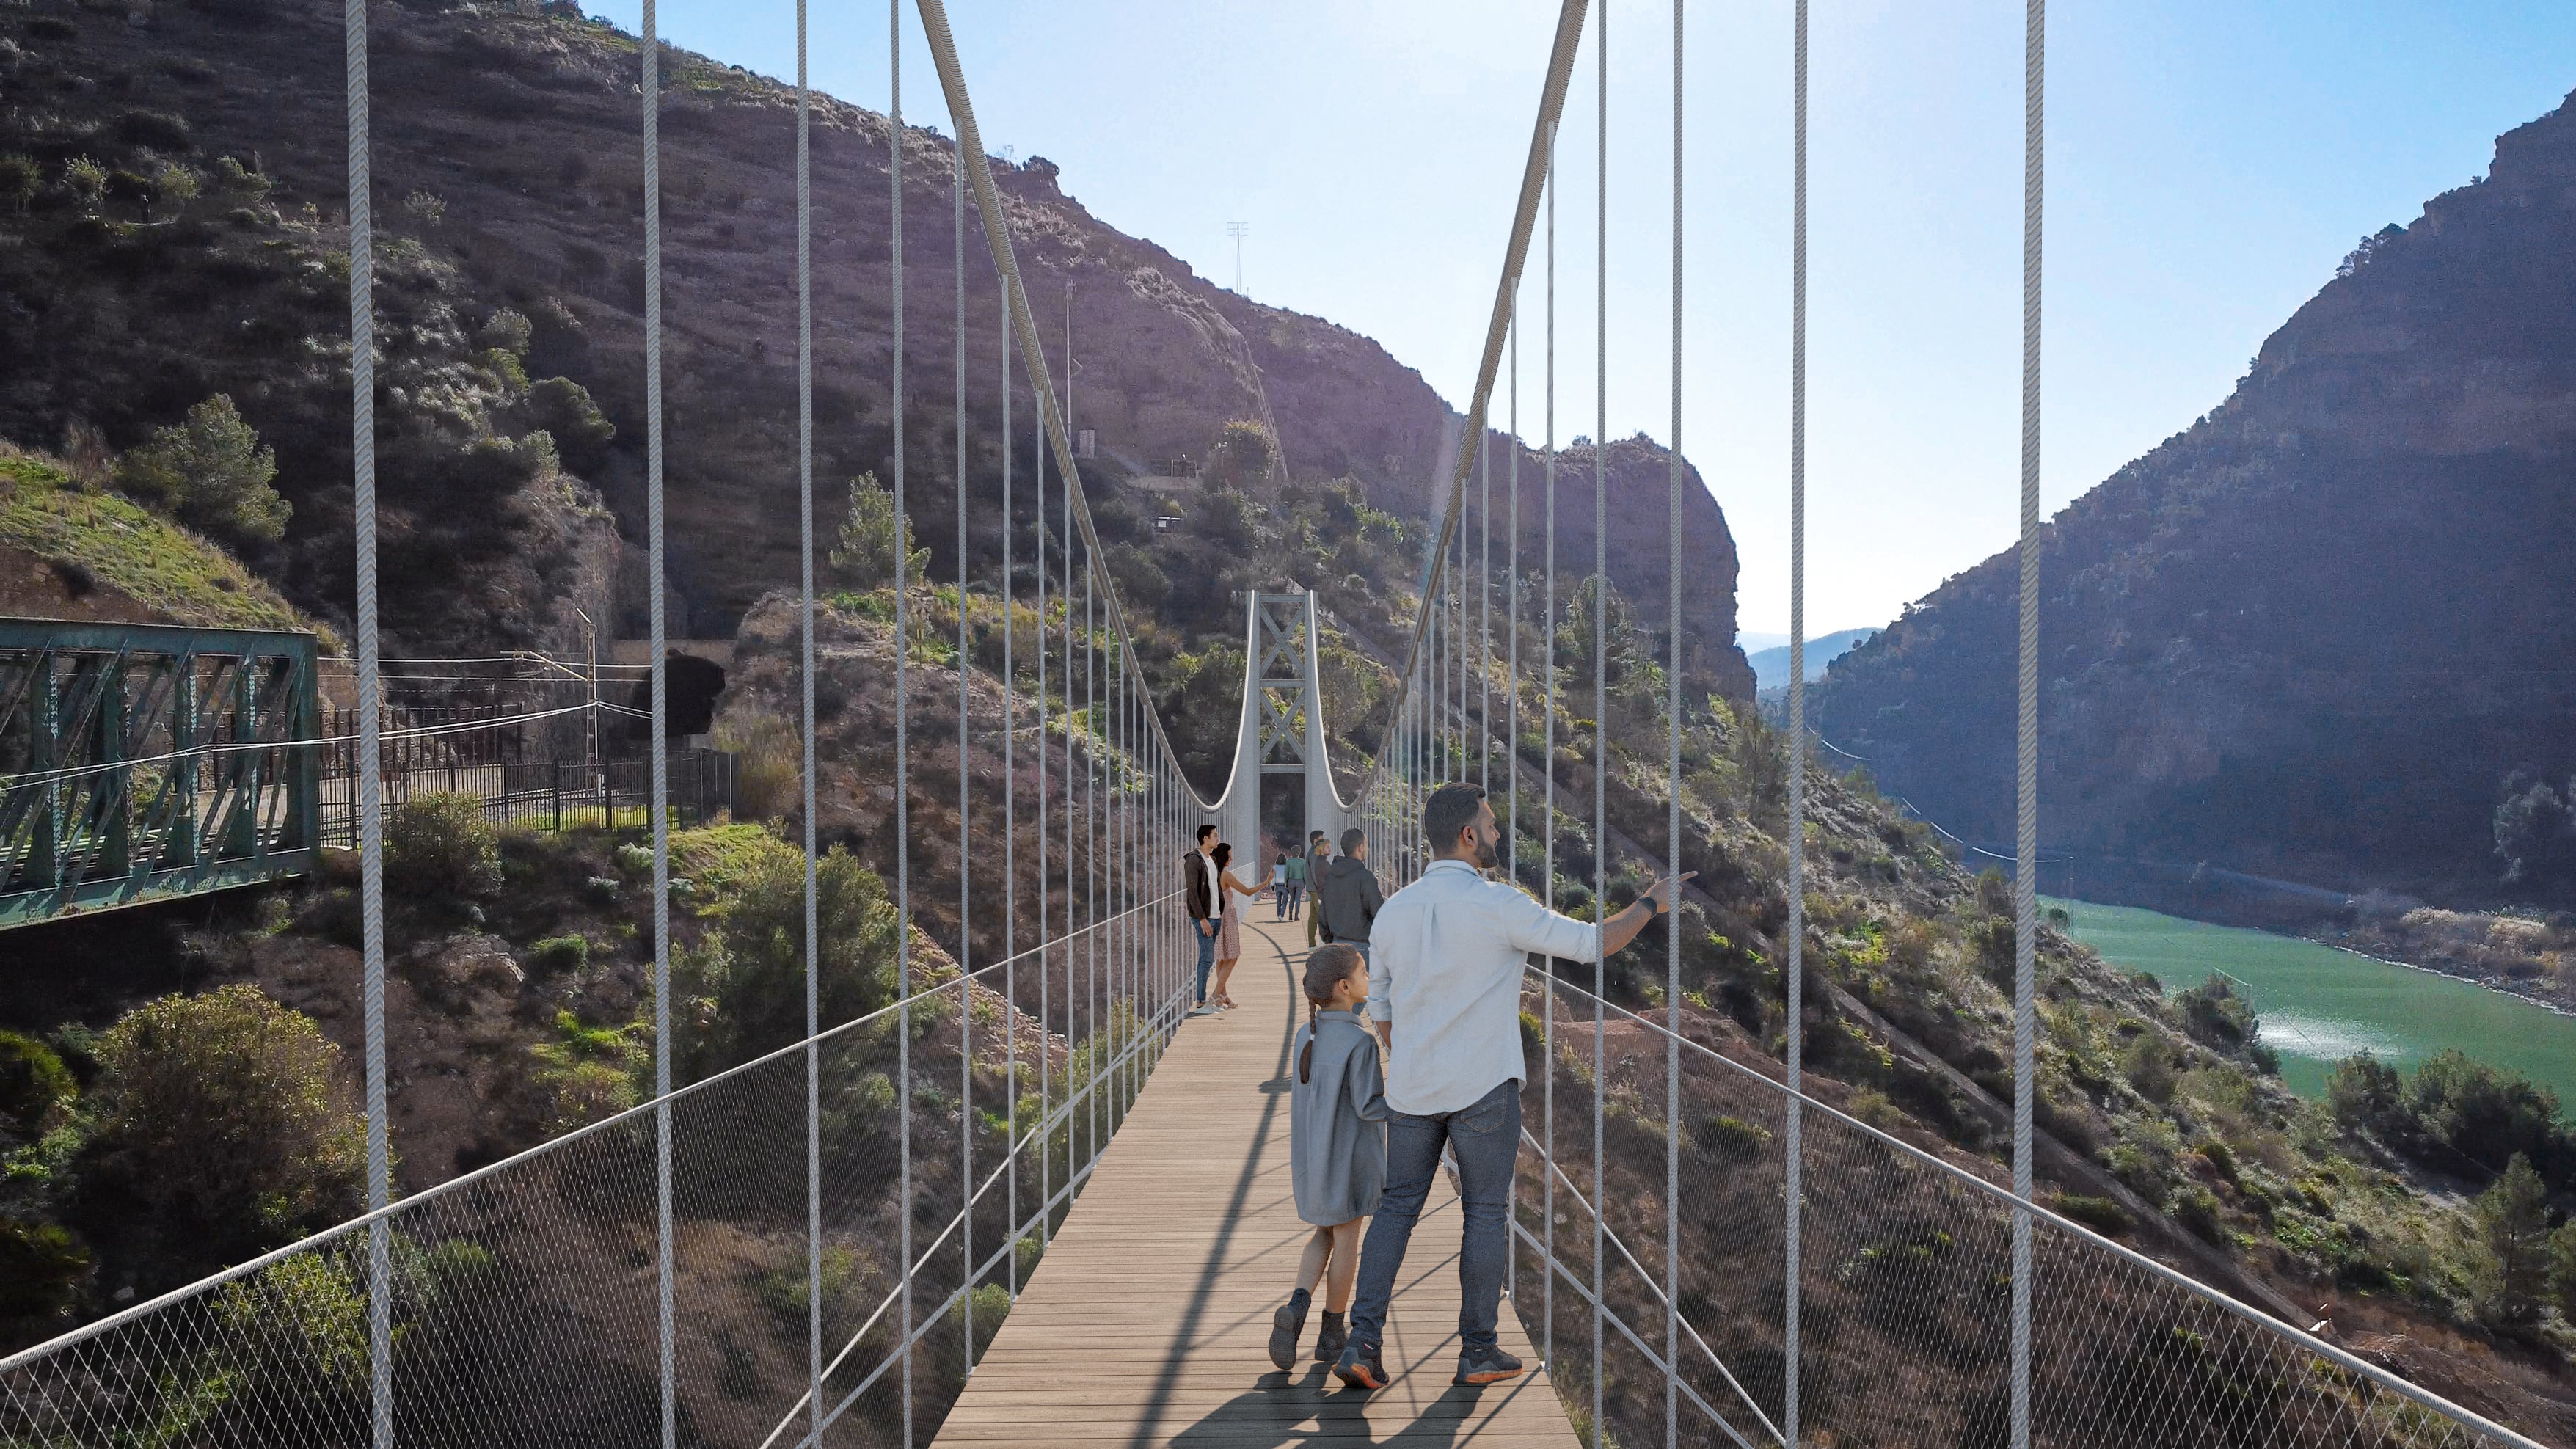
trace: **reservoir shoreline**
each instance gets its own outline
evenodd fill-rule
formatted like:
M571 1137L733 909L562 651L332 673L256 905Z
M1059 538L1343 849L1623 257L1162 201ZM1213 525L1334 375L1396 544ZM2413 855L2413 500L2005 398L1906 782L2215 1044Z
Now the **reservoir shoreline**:
M2331 940L2211 922L2140 907L2052 897L2048 903L2069 913L2069 934L2124 970L2152 972L2170 995L2220 972L2243 983L2262 1022L2260 1038L2282 1055L2281 1077L2304 1096L2321 1099L2335 1061L2364 1050L2395 1066L2408 1069L2446 1047L2524 1075L2555 1090L2562 1103L2576 1104L2576 1013L2463 976L2365 952Z

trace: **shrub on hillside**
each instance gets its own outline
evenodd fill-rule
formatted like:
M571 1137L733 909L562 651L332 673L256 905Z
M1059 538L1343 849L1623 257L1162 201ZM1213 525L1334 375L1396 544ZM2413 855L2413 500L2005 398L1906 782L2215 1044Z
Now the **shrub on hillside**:
M2328 1103L2339 1124L2350 1130L2384 1131L2396 1122L2403 1106L2404 1078L2398 1070L2378 1061L2372 1053L2365 1051L2337 1062L2326 1086Z
M237 540L272 541L280 537L293 509L270 485L277 472L274 450L259 443L257 434L241 417L229 395L219 393L191 407L182 423L158 429L147 443L125 454L116 467L117 485L130 494L162 504L186 522L217 535Z
M914 548L915 539L908 518L898 522L892 492L880 485L872 471L850 481L848 511L829 557L831 568L847 587L862 591L894 585L900 550L906 580L917 583L925 578L930 556L926 548Z
M689 973L715 1008L697 1044L700 1070L721 1068L799 1040L804 1036L804 855L794 847L763 832L726 865L733 878L723 886L714 950L693 953ZM836 846L817 861L816 901L821 1022L828 1027L868 1013L892 1001L898 919L881 880L866 864Z
M442 904L491 897L502 887L502 870L496 830L485 818L480 800L470 795L437 793L416 796L395 807L387 824L384 867L388 888L416 900Z
M60 1313L74 1302L79 1282L89 1272L91 1258L87 1247L68 1228L55 1224L0 1217L0 1321L44 1318Z
M1271 470L1275 449L1267 428L1257 419L1236 419L1226 423L1209 449L1209 475L1238 489L1265 479Z
M534 943L523 953L522 963L531 975L552 975L579 971L589 963L589 941L579 934L544 938Z
M2196 1041L2222 1052L2241 1052L2255 1041L2259 1032L2259 1016L2249 1002L2235 992L2228 978L2212 973L2200 987L2186 989L2175 998L2187 1033Z
M16 214L24 215L29 202L33 199L41 185L41 171L33 159L20 152L0 156L0 200L6 200Z
M2548 1180L2564 1182L2569 1166L2558 1122L2559 1102L2553 1089L2533 1083L2519 1072L2491 1067L2455 1049L2445 1049L2420 1064L2409 1084L2405 1105L2416 1134L2487 1172L2502 1173L2517 1154L2525 1157Z
M2506 780L2504 798L2493 813L2492 830L2496 853L2504 865L2503 883L2554 896L2561 894L2576 873L2576 810L2553 785L2518 774ZM2569 790L2576 793L2576 781L2570 781Z
M531 1081L545 1095L545 1132L566 1132L632 1107L643 1099L650 1081L650 1042L642 1022L616 1028L587 1026L570 1010L557 1011L554 1038L530 1048L538 1063Z
M526 315L510 308L502 308L493 312L478 330L477 339L483 347L503 349L516 354L525 354L532 342L533 324Z
M193 145L188 122L181 116L167 112L143 110L125 112L116 123L117 138L129 145L169 152L185 152Z
M63 184L86 214L95 214L103 198L108 177L107 170L87 155L72 157L64 163Z
M2576 1175L2576 1137L2558 1122L2559 1101L2554 1091L2514 1071L2495 1068L2447 1048L2423 1062L2403 1085L2398 1072L2365 1053L2339 1061L2328 1083L2328 1100L2340 1124L2351 1130L2367 1130L2392 1147L2441 1171L2502 1174L2517 1156L2527 1160L2547 1184L2565 1187Z
M582 384L560 375L533 382L520 406L530 424L545 431L554 439L564 464L581 473L595 470L604 462L617 431Z
M2559 1227L2550 1239L2550 1286L2563 1314L2576 1322L2576 1217Z
M789 721L766 711L740 711L727 716L713 733L714 748L738 755L734 805L736 817L747 820L781 820L801 803L802 741L797 729Z
M2475 1273L2476 1303L2483 1318L2500 1325L2517 1325L2535 1318L2549 1283L2551 1249L2547 1190L2526 1156L2516 1152L2503 1173L2471 1204L2480 1254Z
M67 1101L76 1094L74 1078L56 1053L43 1042L16 1032L0 1030L0 1120L32 1136L57 1103Z
M2059 1194L2052 1204L2061 1215L2108 1236L2124 1236L2134 1230L2135 1222L2131 1215L2116 1202L2107 1197L2076 1194Z
M1774 1135L1766 1128L1732 1116L1718 1115L1703 1121L1698 1136L1703 1146L1712 1153L1740 1161L1750 1161L1762 1155Z
M101 1046L103 1111L98 1142L132 1192L153 1208L195 1220L227 1237L279 1240L296 1228L333 1220L357 1207L364 1165L364 1122L347 1104L336 1075L339 1052L311 1019L278 1003L249 984L233 984L202 995L164 997L128 1012L106 1033Z

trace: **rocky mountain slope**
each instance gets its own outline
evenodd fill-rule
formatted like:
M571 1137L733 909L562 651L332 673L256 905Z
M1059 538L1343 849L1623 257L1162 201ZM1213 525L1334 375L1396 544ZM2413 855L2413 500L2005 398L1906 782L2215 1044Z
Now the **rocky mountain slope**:
M2382 886L2461 900L2565 896L2576 877L2501 879L2497 806L2510 790L2563 785L2576 759L2563 724L2576 684L2564 658L2576 621L2564 567L2576 537L2576 197L2576 104L2500 137L2488 177L2433 199L2415 221L2365 239L2334 278L2266 342L2230 398L2075 502L2047 526L2041 587L2041 833L2051 848L2142 861L2220 866L2345 890ZM1816 698L1818 727L1928 813L1974 838L2010 837L2017 565L2008 551L1950 580L1836 665ZM2559 813L2536 822L2547 859L2565 859L2563 796Z
M545 15L387 4L373 18L373 171L378 229L386 618L405 650L567 642L575 604L641 629L645 418L640 134L636 40L560 4ZM0 355L0 438L124 449L211 392L228 392L280 458L279 489L295 508L285 539L251 558L303 608L334 619L350 606L341 9L307 0L160 8L139 25L72 8L13 12L0 155L24 159L25 192L0 220L0 316L22 344ZM1065 324L1076 348L1075 426L1096 431L1104 480L1205 456L1228 419L1272 419L1290 478L1358 478L1382 510L1422 517L1459 421L1422 378L1362 335L1217 289L1161 248L1110 229L1064 192L1055 165L1035 157L995 168L1057 379ZM787 86L673 50L662 61L666 476L676 635L727 634L754 599L796 578L794 103ZM816 473L829 533L846 478L892 464L889 135L885 116L818 97L813 116ZM903 130L908 483L917 518L953 517L957 465L954 159L936 128ZM1002 354L999 294L972 218L964 251L968 485L981 498L998 488ZM1661 528L1626 529L1632 482L1663 517L1661 464L1613 470L1613 574L1661 617ZM1710 638L1730 638L1732 549L1715 503L1694 490L1693 546L1727 565L1693 574ZM1023 490L1036 447L1032 410L1021 387L1012 444ZM1560 532L1568 557L1590 557L1589 495ZM998 558L999 513L981 510L970 553ZM952 530L924 522L938 572L955 569ZM96 196L73 179L84 158L106 174ZM1534 548L1538 459L1524 456Z

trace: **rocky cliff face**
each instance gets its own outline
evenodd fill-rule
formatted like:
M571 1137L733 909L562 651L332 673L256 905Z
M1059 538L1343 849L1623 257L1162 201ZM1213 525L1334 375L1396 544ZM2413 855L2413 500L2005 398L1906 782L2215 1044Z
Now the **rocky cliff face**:
M2518 769L2564 781L2576 757L2563 723L2576 689L2564 657L2576 633L2576 596L2565 579L2576 524L2576 104L2502 136L2487 179L2433 199L2415 222L2367 238L2333 279L2268 340L2232 396L2199 421L2079 499L2047 526L2041 584L2042 837L2053 847L2149 861L2217 864L2341 888L2388 885L2475 897L2498 888L2491 822L2504 776ZM1949 826L1986 840L2010 836L2017 564L2008 551L1951 580L1833 668L1818 696L1818 724L1831 742L1870 758L1882 781Z
M645 435L639 64L634 38L578 18L386 5L374 11L372 126L379 244L389 623L423 649L473 643L599 594L615 560L622 614L640 629ZM126 447L207 393L225 389L278 451L295 524L266 567L327 618L348 608L345 264L341 9L306 0L159 9L141 29L69 8L20 13L0 153L24 151L42 176L29 213L0 219L0 312L30 345L0 357L0 435L50 445L76 425ZM1157 245L1110 230L1063 192L1055 166L1035 158L995 169L1060 389L1066 323L1075 349L1074 426L1097 430L1102 474L1116 477L1205 453L1229 418L1269 417L1294 476L1357 477L1380 507L1419 518L1459 424L1421 376L1350 330L1219 291ZM665 463L675 634L728 633L751 601L797 577L794 94L786 86L673 50L662 61ZM884 116L817 97L813 118L816 481L824 534L837 524L847 478L893 464L890 124ZM939 573L954 571L958 322L953 152L935 129L902 129L908 496ZM967 485L979 500L998 496L1003 323L992 269L970 209L963 251ZM561 375L593 396L615 434L570 427L489 364L485 319L506 307L534 324L518 366L532 379ZM1662 537L1614 497L1613 572L1660 618ZM82 155L123 174L93 219L63 178ZM495 466L494 450L551 423L560 467ZM1023 501L1038 440L1026 387L1016 385L1012 451ZM1694 489L1694 547L1733 560L1717 507ZM1693 588L1710 638L1731 639L1731 589ZM149 183L172 164L200 178L196 200L155 200ZM999 550L999 512L979 506L968 546L979 564ZM584 498L614 514L615 534L578 527ZM450 602L460 576L493 579L466 606ZM219 181L229 155L265 184ZM512 539L542 533L540 559Z

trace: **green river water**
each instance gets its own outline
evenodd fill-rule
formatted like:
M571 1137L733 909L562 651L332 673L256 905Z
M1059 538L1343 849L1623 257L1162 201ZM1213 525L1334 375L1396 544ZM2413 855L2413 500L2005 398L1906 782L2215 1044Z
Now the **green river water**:
M2279 1052L2283 1081L2304 1096L2321 1097L2333 1062L2363 1049L2406 1069L2445 1046L2492 1064L2515 1069L2556 1090L2563 1104L2576 1112L2576 1018L2462 980L2378 961L2320 944L2254 930L2215 926L2140 909L2057 899L2045 903L2070 912L2072 934L2121 968L2155 973L2169 994L2202 983L2215 970L2244 981L2261 1019L2260 1038Z

